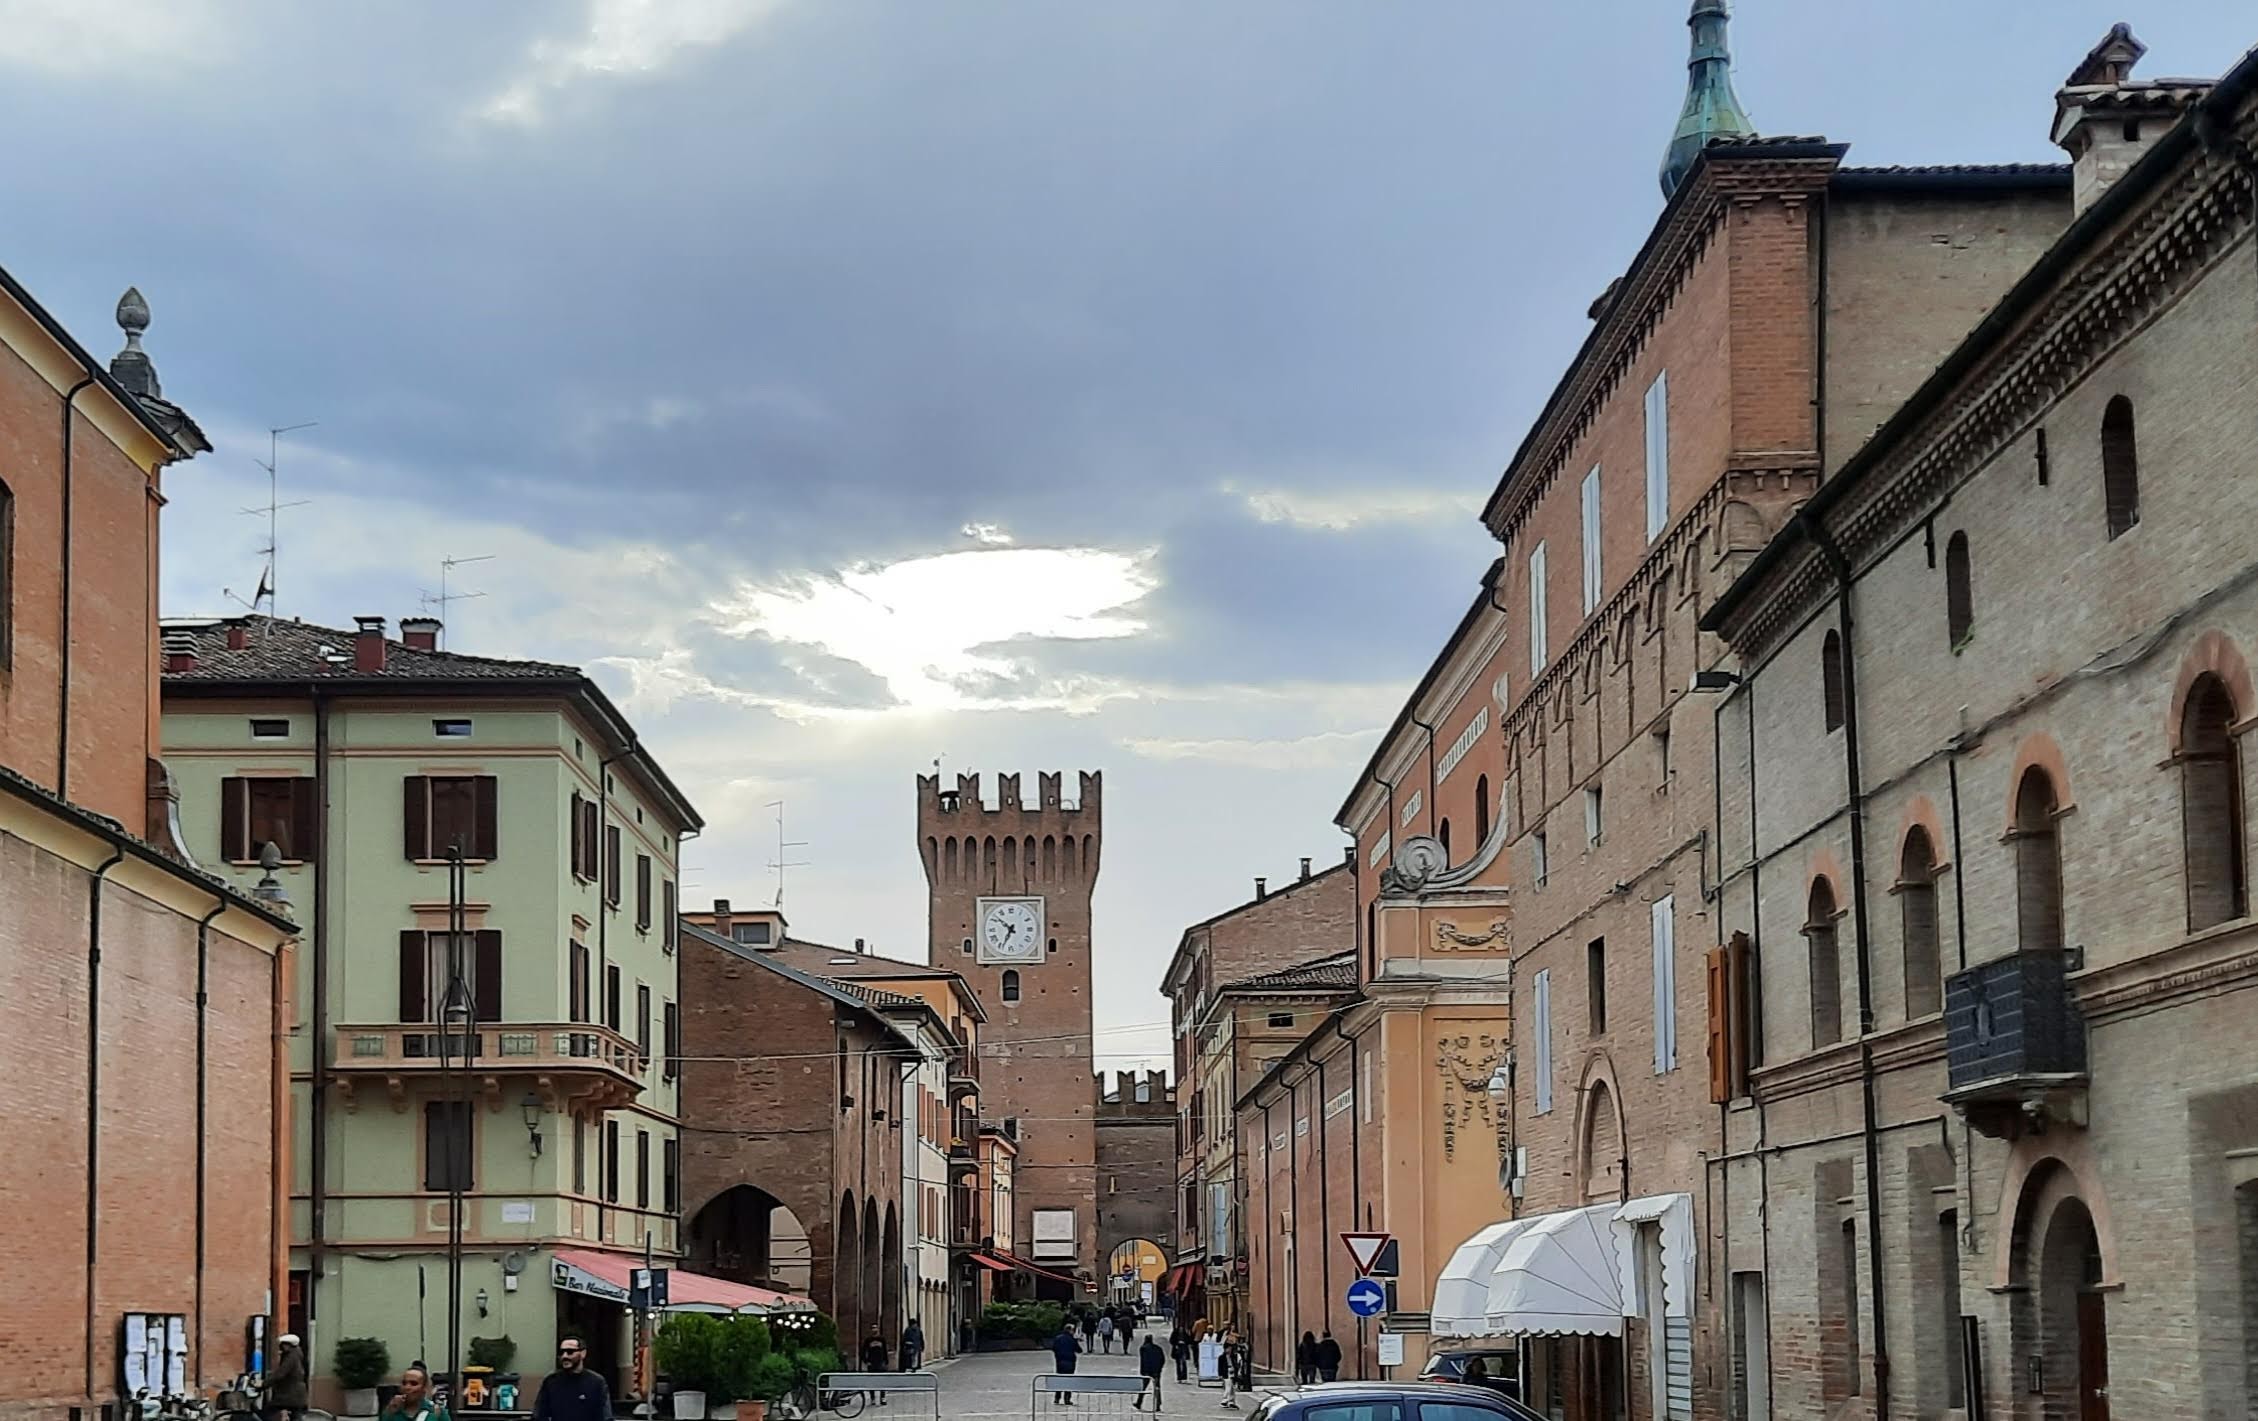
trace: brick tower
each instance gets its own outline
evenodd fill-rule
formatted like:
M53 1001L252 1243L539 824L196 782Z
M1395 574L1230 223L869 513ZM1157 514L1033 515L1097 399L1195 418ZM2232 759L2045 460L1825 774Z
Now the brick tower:
M1101 846L1101 775L1082 771L1076 804L1063 801L1059 773L1040 773L1038 803L1023 804L1018 774L998 775L996 808L983 805L978 775L958 775L954 788L942 789L937 775L918 777L917 840L929 885L929 961L958 970L967 978L990 1018L981 1033L980 1094L982 1122L1018 1130L1013 1251L1062 1272L1097 1277L1095 1091L1093 1087L1091 905Z

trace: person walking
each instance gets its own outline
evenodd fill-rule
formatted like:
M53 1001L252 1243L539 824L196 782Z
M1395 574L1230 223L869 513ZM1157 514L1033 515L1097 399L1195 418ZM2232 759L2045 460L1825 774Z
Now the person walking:
M1098 1316L1096 1327L1101 1353L1110 1354L1111 1343L1115 1334L1115 1321L1110 1312Z
M1297 1385L1309 1385L1314 1383L1316 1378L1316 1339L1310 1331L1305 1330L1296 1345L1295 1357L1296 1379Z
M1054 1370L1058 1375L1069 1376L1075 1373L1077 1356L1084 1349L1076 1337L1071 1321L1062 1323L1061 1331L1052 1339L1051 1347L1054 1357ZM1057 1394L1054 1401L1070 1406L1075 1405L1071 1391L1064 1391Z
M1163 1348L1154 1336L1148 1333L1139 1351L1139 1370L1143 1385L1132 1408L1143 1411L1143 1402L1148 1391L1153 1401L1153 1410L1156 1414L1162 1409L1161 1390L1162 1375L1167 1358Z
M874 1373L884 1373L887 1369L889 1350L879 1328L873 1325L862 1346L860 1358L864 1371ZM888 1393L878 1391L873 1397L882 1406L888 1404Z
M1317 1345L1316 1360L1319 1377L1324 1383L1338 1381L1343 1349L1327 1327Z
M1083 1336L1082 1351L1096 1350L1097 1322L1094 1311L1085 1309L1081 1311L1079 1320Z
M1224 1398L1221 1404L1225 1409L1239 1410L1237 1399L1239 1378L1238 1352L1240 1346L1236 1328L1227 1328L1223 1335L1219 1362L1224 1388Z
M1176 1379L1180 1385L1189 1382L1189 1367L1193 1350L1191 1335L1179 1319L1171 1333L1169 1349L1175 1364Z
M611 1421L612 1413L608 1388L601 1379L586 1370L586 1350L582 1338L567 1333L558 1342L556 1367L543 1380L536 1394L532 1409L532 1421Z
M902 1334L899 1343L899 1369L903 1372L914 1372L921 1368L925 1342L920 1322L914 1318L909 1321Z
M277 1338L277 1358L264 1379L261 1411L268 1421L294 1421L308 1406L308 1381L304 1357L297 1334L286 1333Z

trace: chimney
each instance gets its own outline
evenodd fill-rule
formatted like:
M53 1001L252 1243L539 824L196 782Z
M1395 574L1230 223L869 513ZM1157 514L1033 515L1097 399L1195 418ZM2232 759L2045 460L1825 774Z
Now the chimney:
M241 622L229 623L226 629L226 648L231 651L247 650L249 643L249 628Z
M194 671L199 663L194 635L186 632L170 632L163 635L161 642L163 657L163 670L168 674Z
M420 651L437 651L439 637L443 624L439 619L426 616L417 616L402 619L400 623L401 641L408 648Z
M2056 112L2051 138L2072 157L2073 214L2082 214L2125 174L2209 87L2205 81L2133 81L2130 75L2147 48L2120 22L2078 64L2056 95Z
M1255 901L1260 902L1267 898L1267 879L1263 877L1258 877L1254 879Z
M853 950L858 955L867 955L866 940L861 937L854 938Z
M1299 859L1299 879L1306 882L1311 876L1311 865L1313 860L1309 857L1305 856Z
M733 940L731 907L730 900L723 898L716 898L713 905L714 932L723 939Z
M356 616L357 629L354 651L354 667L358 674L377 674L386 670L388 646L385 637L385 619L381 616Z

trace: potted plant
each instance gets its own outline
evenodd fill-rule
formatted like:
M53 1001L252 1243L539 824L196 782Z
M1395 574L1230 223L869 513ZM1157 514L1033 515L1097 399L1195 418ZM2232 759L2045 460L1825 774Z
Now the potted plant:
M713 1317L692 1313L670 1315L659 1328L655 1340L655 1362L660 1372L671 1382L673 1415L679 1421L705 1421L710 1394L724 1388L718 1371L721 1325Z
M469 1341L466 1365L487 1367L497 1374L508 1371L515 1356L516 1346L515 1340L506 1335L492 1338L473 1338Z
M377 1388L390 1368L388 1349L382 1340L371 1337L340 1338L334 1349L333 1369L344 1394L345 1412L352 1416L374 1416L378 1411Z
M800 1382L801 1370L793 1357L784 1353L771 1351L755 1365L751 1379L750 1421L765 1421L767 1407L788 1395ZM749 1421L741 1408L739 1421Z
M759 1392L765 1378L764 1364L773 1356L768 1326L757 1317L733 1316L717 1324L717 1342L715 1354L714 1385L709 1395L709 1417L714 1421L745 1421L737 1403L751 1401L751 1421L764 1421L767 1398Z

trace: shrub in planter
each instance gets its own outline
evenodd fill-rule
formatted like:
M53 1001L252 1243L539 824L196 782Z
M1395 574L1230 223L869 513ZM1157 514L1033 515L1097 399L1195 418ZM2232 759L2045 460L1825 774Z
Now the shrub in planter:
M333 1368L340 1386L347 1390L370 1390L378 1386L384 1379L390 1368L388 1348L380 1339L369 1337L349 1337L338 1340L333 1353Z
M769 1328L759 1317L733 1316L719 1323L719 1340L716 1351L718 1388L709 1388L709 1400L733 1401L763 1398L758 1388L764 1365L772 1355Z
M506 1336L491 1338L473 1338L469 1341L466 1366L487 1366L497 1372L509 1371L517 1349L514 1339Z
M720 1356L722 1323L706 1314L682 1313L669 1316L658 1329L654 1343L654 1358L658 1371L669 1380L677 1397L689 1392L705 1399L688 1408L702 1415L704 1405L717 1399L728 1400Z

